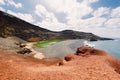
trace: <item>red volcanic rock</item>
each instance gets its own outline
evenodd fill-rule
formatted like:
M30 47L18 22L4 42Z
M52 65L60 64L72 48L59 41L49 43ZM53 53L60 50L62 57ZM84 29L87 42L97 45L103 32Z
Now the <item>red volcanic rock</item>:
M63 58L67 61L71 61L70 60L74 59L74 55L70 54L64 57L66 58Z
M79 56L72 54L65 57L65 60L59 59L53 59L49 61L42 59L44 60L33 59L35 58L28 57L18 54L14 54L4 50L0 50L0 80L120 80L120 61L103 51L97 49L86 47L81 47L80 49L79 47L78 55L82 55L81 54L82 51L83 53L82 54L86 54L90 56L89 57L85 57ZM60 66L61 65L63 66Z
M115 59L109 59L108 61L110 66L113 67L116 72L120 74L120 61L114 58Z
M60 60L62 61L59 61L58 65L60 66L65 64L67 62L64 60Z
M78 48L75 54L76 55L106 55L106 52L105 52L101 50L96 49L91 47L85 46L81 46L83 47Z

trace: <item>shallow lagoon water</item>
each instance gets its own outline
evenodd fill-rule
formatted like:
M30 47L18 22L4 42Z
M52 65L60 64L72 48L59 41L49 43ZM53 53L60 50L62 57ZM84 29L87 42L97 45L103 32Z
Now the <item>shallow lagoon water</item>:
M40 48L44 48L50 46L54 44L62 41L63 40L57 39L53 39L55 40L50 40L38 42L35 44L34 45Z

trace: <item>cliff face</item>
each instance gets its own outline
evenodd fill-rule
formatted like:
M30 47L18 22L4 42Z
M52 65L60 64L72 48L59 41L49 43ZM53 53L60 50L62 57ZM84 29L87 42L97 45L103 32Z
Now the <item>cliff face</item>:
M37 26L35 26L31 24L17 18L13 16L3 12L0 12L0 36L3 37L15 36L23 39L27 41L29 40L27 39L33 38L37 38L41 40L46 38L46 37L50 38L48 37L53 35L52 32L46 29L41 28Z
M40 27L36 26L24 21L13 16L8 14L1 11L0 12L0 37L8 37L13 36L18 37L24 40L29 41L38 41L42 40L57 39L82 39L97 40L109 40L109 38L102 38L91 33L77 32L78 31L67 30L59 32L54 32Z
M71 38L72 39L80 39L93 40L101 40L102 38L91 33L80 32L76 31L68 30L64 30L66 31L62 31L60 32L61 36L67 39Z

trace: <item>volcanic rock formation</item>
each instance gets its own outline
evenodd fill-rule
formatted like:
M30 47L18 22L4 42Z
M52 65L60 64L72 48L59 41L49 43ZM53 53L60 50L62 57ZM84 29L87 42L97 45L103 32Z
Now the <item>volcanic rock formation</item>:
M0 51L0 80L119 80L120 78L120 61L115 58L104 51L88 47L85 46L83 47L78 48L77 52L74 54L66 56L65 60L59 59L40 60L29 57L28 57L21 55L11 53L7 51L1 50Z
M100 40L112 40L109 38L103 38L95 35L91 33L80 32L71 30L65 30L60 32L56 32L45 29L31 24L20 19L16 17L1 11L0 12L0 37L12 37L10 36L18 37L26 41L30 41L32 42L45 40L56 39L85 39L93 41Z

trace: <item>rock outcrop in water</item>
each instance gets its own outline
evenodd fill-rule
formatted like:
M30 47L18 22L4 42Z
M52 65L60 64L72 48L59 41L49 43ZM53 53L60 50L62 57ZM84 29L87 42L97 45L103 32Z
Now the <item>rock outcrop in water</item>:
M33 25L18 18L14 16L8 14L1 11L0 12L0 37L12 37L10 36L18 37L26 41L35 41L33 42L43 40L58 39L85 39L93 41L100 40L112 40L109 38L103 38L95 35L91 33L79 32L77 31L67 30L59 32L54 32L40 27Z

